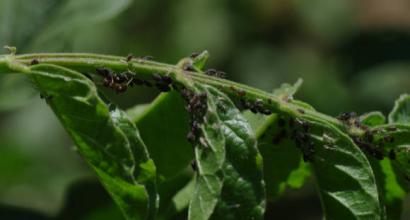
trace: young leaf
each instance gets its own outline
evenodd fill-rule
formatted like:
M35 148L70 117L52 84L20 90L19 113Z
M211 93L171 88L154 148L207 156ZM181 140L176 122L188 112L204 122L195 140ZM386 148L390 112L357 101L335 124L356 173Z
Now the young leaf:
M262 219L265 207L265 198L264 183L262 177L262 158L258 152L254 135L250 126L233 104L224 94L211 87L206 87L202 90L208 93L208 110L205 117L207 121L201 128L206 146L200 142L195 148L195 154L198 166L198 173L197 182L194 194L190 204L189 215L189 219L233 219L237 218L246 219Z
M408 124L410 123L410 96L407 94L402 94L398 100L396 100L395 105L393 109L390 113L388 119L389 117L389 123Z
M192 158L193 153L191 144L186 139L186 135L188 132L188 116L184 107L184 102L178 93L172 91L167 93L162 94L158 97L140 114L133 118L133 122L140 128L140 132L143 139L147 146L151 156L156 162L157 169L159 178L169 178L176 175L189 165Z
M360 122L365 125L372 127L384 124L386 123L386 119L384 115L380 112L376 111L374 112L370 112L360 116Z
M137 130L125 113L115 108L110 111L109 107L105 104L97 94L95 86L89 79L77 72L54 65L40 64L31 68L30 75L36 85L45 97L46 100L75 142L80 153L95 171L105 187L124 214L127 219L154 219L158 200L155 190L156 171L154 163L150 158Z

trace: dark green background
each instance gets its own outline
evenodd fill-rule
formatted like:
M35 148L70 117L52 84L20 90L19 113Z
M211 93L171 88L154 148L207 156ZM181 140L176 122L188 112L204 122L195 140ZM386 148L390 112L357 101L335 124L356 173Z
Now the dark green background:
M393 102L400 94L410 91L410 3L404 0L379 1L375 0L152 0L0 0L0 45L12 45L18 47L18 53L43 52L90 52L121 55L132 53L138 56L151 55L158 61L173 63L195 51L209 50L211 57L207 66L223 70L229 74L227 78L270 91L284 82L293 82L302 77L305 82L296 97L313 105L317 110L334 116L341 112L354 111L361 113L377 109L386 113L392 108ZM51 111L28 80L16 75L0 76L0 219L7 219L71 219L113 219L120 218L116 209L96 181L94 175L72 148L72 143ZM320 204L311 181L303 189L289 192L276 203L268 205L267 219L318 219L321 215ZM137 88L124 95L116 95L108 91L107 95L123 108L149 102L157 93L153 90ZM410 203L408 199L403 219L410 219Z

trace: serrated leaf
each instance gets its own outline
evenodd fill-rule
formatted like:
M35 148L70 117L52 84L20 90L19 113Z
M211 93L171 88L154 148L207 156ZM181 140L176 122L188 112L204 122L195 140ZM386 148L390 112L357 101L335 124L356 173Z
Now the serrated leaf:
M406 94L402 94L398 100L396 100L393 110L390 113L388 117L390 123L409 124L410 122L410 96Z
M199 145L195 147L196 157L198 165L198 178L194 195L190 205L189 215L190 219L233 219L237 218L244 219L262 219L265 208L265 197L264 184L262 176L262 158L257 149L254 135L250 126L233 104L224 94L211 87L204 88L208 95L208 111L206 117L207 123L204 124L202 129L205 139L209 143L209 148ZM205 201L211 201L204 210Z
M159 179L170 178L176 175L188 166L192 159L193 152L191 144L186 139L186 135L188 132L188 116L184 107L184 101L177 92L172 91L172 92L162 94L153 101L144 111L133 118L133 122L140 128L140 132L143 139L147 146L151 156L156 162Z
M213 213L222 190L224 176L223 171L223 165L225 161L225 138L221 126L221 122L217 114L215 99L206 88L198 87L201 92L205 92L207 95L207 111L205 117L207 122L200 127L202 138L207 141L205 147L202 143L195 146L195 158L197 165L198 173L197 175L195 189L190 202L188 213L188 219L195 220L205 220L210 218Z
M53 65L40 64L31 68L30 76L41 92L46 96L46 100L75 142L80 153L97 174L106 189L120 208L127 219L154 219L157 206L157 198L155 186L156 173L153 161L149 157L146 148L139 135L138 130L124 112L114 108L110 109L97 94L95 86L89 79L77 72L61 67Z
M353 142L349 137L341 132L336 128L326 123L322 122L310 121L311 138L315 141L315 153L313 161L311 165L315 175L321 199L325 217L327 219L381 219L382 211L375 177L369 162L363 153Z
M256 134L258 139L258 148L263 158L263 165L264 177L266 185L267 200L277 200L287 188L300 188L305 182L310 175L309 165L303 162L300 151L295 147L295 143L290 138L290 132L288 128L288 121L283 118L279 119L278 115L274 114L270 116L266 116L259 114L254 114L249 111L243 113L245 118L248 120Z
M359 119L362 124L372 127L384 124L386 123L386 119L384 115L380 112L376 111L375 112L371 112L361 115Z

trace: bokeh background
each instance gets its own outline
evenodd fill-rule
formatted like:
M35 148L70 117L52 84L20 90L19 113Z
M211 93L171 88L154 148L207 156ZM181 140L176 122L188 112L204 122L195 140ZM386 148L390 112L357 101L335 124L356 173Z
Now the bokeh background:
M284 82L291 83L302 77L305 82L296 97L313 105L317 110L333 116L346 111L362 113L373 110L380 110L386 114L391 110L394 100L402 93L410 92L410 1L404 0L185 0L0 0L0 45L12 45L18 47L18 53L43 52L90 52L123 55L130 53L138 56L151 55L158 61L173 63L195 51L209 50L211 57L207 66L223 70L229 74L227 78L270 91ZM72 143L55 117L28 80L17 75L0 76L0 219L121 219L118 211L96 180L95 176L74 151ZM289 190L283 198L268 205L267 219L320 219L321 213L319 200L311 180L302 190ZM141 103L149 102L156 94L154 90L135 89L124 95L107 94L119 105L125 108ZM403 219L410 219L410 202L408 197Z

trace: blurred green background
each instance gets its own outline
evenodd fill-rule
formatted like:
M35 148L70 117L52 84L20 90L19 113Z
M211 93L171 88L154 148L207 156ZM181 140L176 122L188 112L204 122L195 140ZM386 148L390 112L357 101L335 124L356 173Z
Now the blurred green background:
M293 82L302 77L305 82L296 97L313 105L317 110L334 116L341 112L354 111L361 113L378 109L387 114L398 96L410 90L410 1L404 0L172 0L0 0L0 45L10 45L18 47L18 53L45 52L90 52L121 55L132 53L137 56L152 55L158 61L176 63L179 59L196 51L208 50L212 56L207 66L223 70L229 74L227 78L270 91L284 82ZM55 117L28 80L18 75L0 76L0 219L121 219L117 209L113 205L93 174L73 149L73 144ZM268 205L267 219L319 219L321 215L320 203L311 180L302 190L290 190L281 200ZM151 101L156 91L138 88L120 96L108 93L116 103L124 108ZM410 219L410 202L408 197L403 219Z

